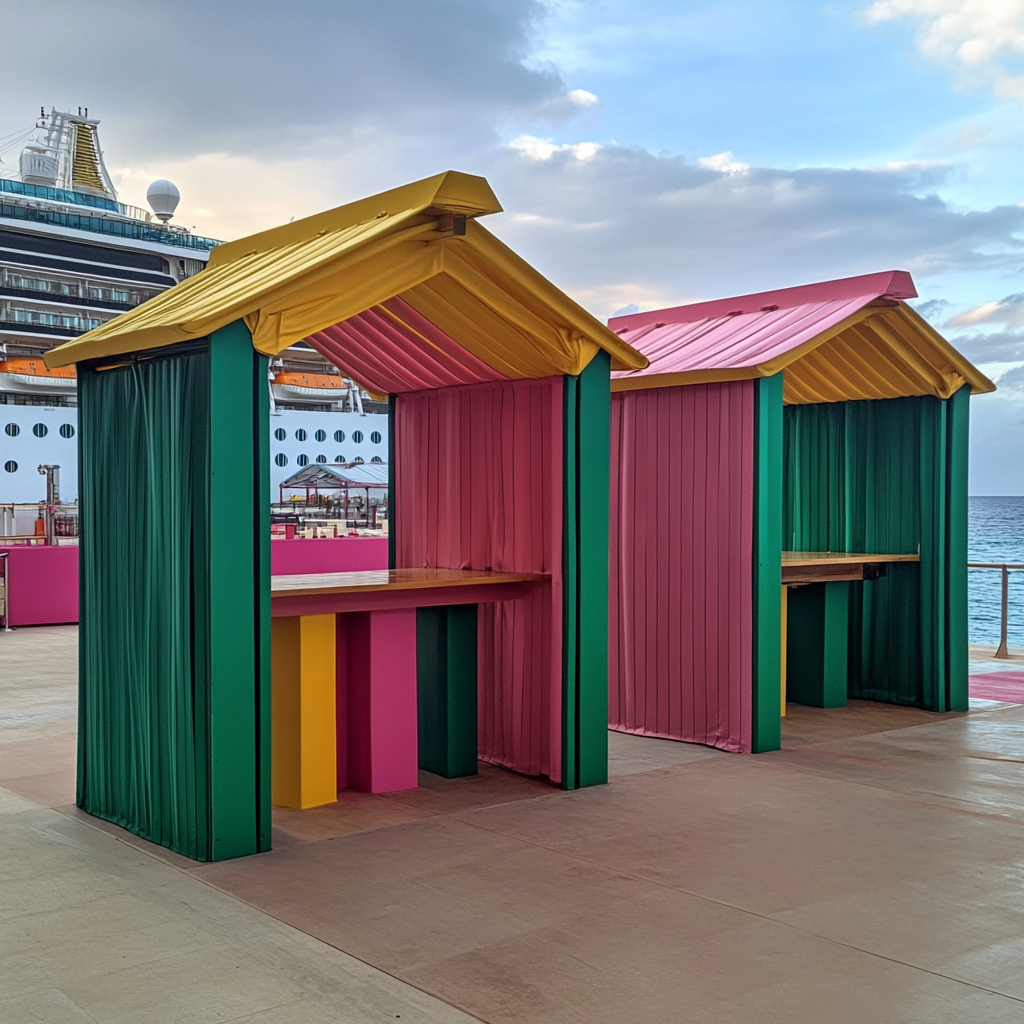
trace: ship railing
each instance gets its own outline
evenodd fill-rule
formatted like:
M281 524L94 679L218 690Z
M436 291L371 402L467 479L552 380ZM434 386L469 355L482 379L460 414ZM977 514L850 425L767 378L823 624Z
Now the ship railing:
M176 232L144 222L116 219L99 215L91 216L85 212L77 213L4 202L0 204L0 217L42 223L130 239L155 242L204 252L208 252L221 243L217 240L184 232Z
M1000 570L1002 574L1001 601L1001 627L1000 642L994 657L998 659L1009 659L1008 640L1009 573L1013 571L1024 571L1024 564L1014 563L972 563L968 562L968 569L977 569Z
M125 204L105 197L89 195L84 193L49 186L35 185L11 179L0 178L0 191L15 195L19 195L72 205L88 207L116 213L146 222L152 222L152 214L145 209L129 204Z

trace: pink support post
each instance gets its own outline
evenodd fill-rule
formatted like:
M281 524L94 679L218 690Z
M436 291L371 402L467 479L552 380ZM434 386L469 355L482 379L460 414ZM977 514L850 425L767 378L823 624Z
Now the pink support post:
M418 787L417 694L416 683L416 612L415 608L343 614L338 616L337 657L338 787L383 794Z

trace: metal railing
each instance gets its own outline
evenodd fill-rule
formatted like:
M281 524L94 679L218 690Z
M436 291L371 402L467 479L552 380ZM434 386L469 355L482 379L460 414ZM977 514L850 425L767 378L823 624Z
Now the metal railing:
M183 232L176 232L153 226L147 223L107 218L44 208L39 208L0 202L0 217L48 224L119 237L161 243L199 251L208 252L220 243L216 240Z
M1008 614L1009 592L1009 571L1024 571L1024 564L1004 563L968 563L968 569L1000 569L1002 574L1001 609L1001 635L1000 642L994 657L998 659L1010 659L1008 648Z

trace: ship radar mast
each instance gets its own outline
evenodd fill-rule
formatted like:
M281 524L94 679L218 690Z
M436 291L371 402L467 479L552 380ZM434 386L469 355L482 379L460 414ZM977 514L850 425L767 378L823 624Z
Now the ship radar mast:
M52 108L49 117L41 107L38 137L26 146L20 157L21 178L25 183L81 192L117 200L117 194L105 165L98 137L98 119L89 119L88 108L79 108L77 115Z

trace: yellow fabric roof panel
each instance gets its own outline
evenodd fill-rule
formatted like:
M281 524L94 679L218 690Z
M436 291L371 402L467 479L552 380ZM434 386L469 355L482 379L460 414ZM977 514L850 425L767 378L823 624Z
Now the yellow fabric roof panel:
M170 345L203 337L243 317L259 351L272 356L301 339L400 295L487 364L515 378L581 372L599 348L609 351L614 369L635 369L646 365L646 360L470 218L500 209L484 178L450 172L217 248L205 270L141 306L46 354L47 365L52 367ZM453 234L452 215L467 216L464 235Z

